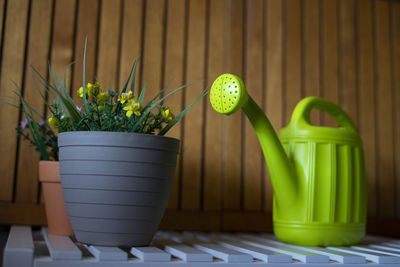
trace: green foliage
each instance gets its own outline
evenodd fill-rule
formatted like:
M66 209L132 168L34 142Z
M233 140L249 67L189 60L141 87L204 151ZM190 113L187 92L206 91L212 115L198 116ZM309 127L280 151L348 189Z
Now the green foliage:
M86 46L85 42L83 65L83 86L77 90L78 96L83 99L83 107L78 107L68 92L65 78L71 65L67 66L63 80L49 64L49 80L45 79L35 68L31 66L32 70L31 74L33 82L43 101L51 114L47 120L25 101L19 88L17 93L18 99L10 98L19 103L12 105L18 108L21 106L26 119L22 121L16 133L32 144L41 155L42 160L58 160L57 132L78 131L100 131L129 132L164 135L186 114L194 104L208 93L205 89L198 98L175 117L170 108L164 105L163 101L173 94L191 85L184 85L166 93L171 81L145 104L144 99L147 83L143 87L141 91L136 94L135 85L136 70L139 62L139 57L133 64L129 75L122 89L120 94L112 89L104 90L98 82L86 84L85 78ZM41 91L40 86L44 87L51 102L47 102L46 97Z
M131 132L163 135L184 116L191 107L207 93L206 89L202 92L197 100L186 108L176 117L169 108L162 103L165 99L190 85L184 85L168 93L166 91L172 81L164 88L159 91L150 101L144 104L143 101L146 88L146 83L139 95L135 93L135 80L137 67L139 59L134 62L131 68L129 75L122 89L120 95L112 89L104 90L98 82L85 84L86 41L83 64L83 85L77 92L79 97L83 98L83 108L78 107L74 102L72 98L67 92L66 83L62 81L56 71L50 67L50 81L47 81L37 70L33 68L37 80L52 94L56 96L49 109L52 114L49 120L50 124L60 132L71 131L100 131ZM128 91L129 83L130 87Z

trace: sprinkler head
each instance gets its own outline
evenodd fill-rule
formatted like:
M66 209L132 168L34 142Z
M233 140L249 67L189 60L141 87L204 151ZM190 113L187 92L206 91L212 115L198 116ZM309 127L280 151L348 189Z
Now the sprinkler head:
M229 115L239 110L243 105L247 103L248 97L247 91L245 86L242 80L238 76L231 74L222 74L215 80L211 88L210 93L210 101L213 108L218 112L222 114Z

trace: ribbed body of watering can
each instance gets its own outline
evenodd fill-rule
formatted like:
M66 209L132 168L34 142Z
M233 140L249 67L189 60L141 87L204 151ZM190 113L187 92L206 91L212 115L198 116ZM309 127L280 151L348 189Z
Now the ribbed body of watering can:
M298 103L294 111L289 125L281 130L278 138L264 113L247 93L241 78L231 74L223 74L215 81L210 91L210 100L213 107L218 112L229 115L242 108L254 127L265 157L274 192L273 213L274 234L282 241L298 245L323 246L332 246L356 244L365 236L366 213L366 195L365 170L362 143L361 139L352 121L342 109L334 103L318 97L306 97ZM339 124L338 128L315 126L310 124L310 111L315 108L332 116Z

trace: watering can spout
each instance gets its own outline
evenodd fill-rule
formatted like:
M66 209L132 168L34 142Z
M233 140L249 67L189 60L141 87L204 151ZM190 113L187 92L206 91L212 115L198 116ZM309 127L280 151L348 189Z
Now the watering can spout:
M255 130L262 149L270 176L276 201L276 205L280 206L291 205L296 201L297 195L297 176L294 167L289 160L279 139L267 117L261 109L247 93L244 83L238 76L231 74L223 74L216 79L212 86L210 93L210 101L213 107L217 112L228 115L232 114L242 108Z

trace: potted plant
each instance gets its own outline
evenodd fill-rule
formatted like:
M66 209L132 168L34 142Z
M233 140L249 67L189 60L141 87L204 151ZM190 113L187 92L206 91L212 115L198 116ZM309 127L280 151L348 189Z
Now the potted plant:
M49 75L54 78L49 82L35 71L40 82L55 96L55 100L49 107L51 115L47 121L59 132L58 140L61 182L68 213L77 240L83 243L110 246L144 246L150 243L158 227L167 204L173 181L179 147L179 140L164 136L186 113L192 106L206 94L205 89L198 98L175 117L169 108L162 103L166 98L186 87L185 85L167 93L167 86L148 101L144 100L146 85L139 93L135 91L135 77L138 60L133 64L129 76L120 93L110 89L104 91L99 83L85 83L85 56L84 54L83 69L83 86L76 91L83 101L83 107L79 108L68 93L65 85L54 71Z
M56 134L46 121L43 116L34 110L24 99L21 93L17 92L22 109L26 119L24 119L16 129L17 135L23 137L23 139L31 143L40 154L41 158L39 165L39 180L41 181L43 192L46 217L50 233L56 235L71 236L73 233L70 221L67 215L66 207L64 202L59 171L57 136ZM38 117L42 120L38 122L35 117Z

